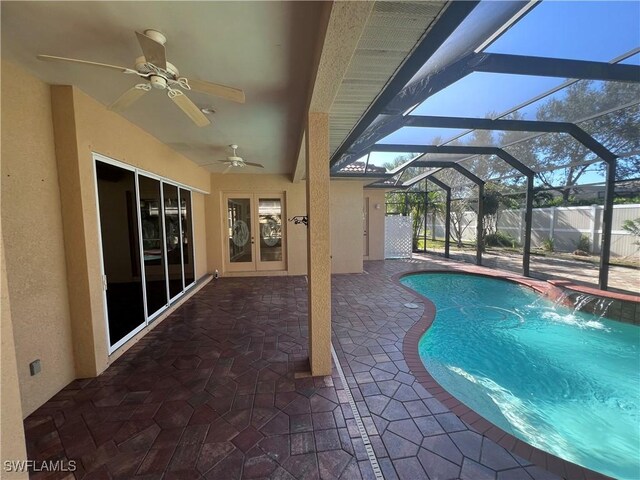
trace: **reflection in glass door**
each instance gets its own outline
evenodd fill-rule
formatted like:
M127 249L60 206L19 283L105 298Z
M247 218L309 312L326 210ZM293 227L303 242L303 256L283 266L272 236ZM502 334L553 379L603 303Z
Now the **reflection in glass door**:
M147 307L148 317L152 316L168 304L166 281L166 272L163 243L161 207L161 196L160 181L139 174L140 209L145 277Z
M163 182L164 213L167 267L169 299L172 299L183 291L182 256L182 241L179 206L178 187Z
M142 281L140 263L140 248L139 244L135 172L97 161L96 166L96 173L103 266L105 278L109 347L114 349L145 325L145 318Z
M257 270L268 269L277 269L284 268L283 255L282 214L282 199L279 197L257 197L258 209L258 215L260 239L259 250L260 248L259 260L257 264Z
M255 266L253 248L252 224L251 197L234 196L227 199L227 231L228 263L227 268L232 271L254 270Z
M191 192L181 188L179 192L180 196L181 208L180 213L181 217L182 239L183 260L184 270L184 278L185 288L195 282L195 263L193 243L192 218L192 213Z

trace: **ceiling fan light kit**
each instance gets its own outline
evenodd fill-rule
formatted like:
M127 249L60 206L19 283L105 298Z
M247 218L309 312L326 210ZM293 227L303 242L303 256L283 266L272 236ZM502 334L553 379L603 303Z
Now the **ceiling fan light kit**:
M242 157L238 156L237 153L238 145L234 144L228 145L233 151L232 155L228 156L225 160L217 160L217 162L212 163L204 164L199 166L205 167L204 166L214 165L218 162L222 163L227 165L227 168L223 170L222 174L226 174L230 169L234 167L241 168L248 166L260 168L265 168L262 164L258 163L250 162L245 161Z
M243 104L245 100L244 92L239 89L200 80L193 79L189 81L186 77L181 77L177 68L171 63L166 60L165 44L167 40L163 34L155 30L147 29L143 33L135 32L144 55L136 59L134 69L89 61L48 55L37 55L38 60L57 62L67 62L115 70L131 75L136 75L144 79L149 83L142 83L135 85L125 92L114 102L108 107L112 110L121 111L128 107L141 97L152 89L161 90L166 90L168 96L197 126L202 127L211 123L201 110L182 91L194 91L223 98Z
M161 45L165 44L167 40L165 36L163 34L156 30L150 29L148 29L144 31L144 35L145 35Z

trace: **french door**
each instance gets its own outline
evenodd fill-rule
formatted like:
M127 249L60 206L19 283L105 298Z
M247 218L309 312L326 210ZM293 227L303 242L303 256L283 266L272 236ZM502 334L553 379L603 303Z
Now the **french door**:
M273 271L286 270L286 242L284 218L286 218L285 211L285 199L283 194L246 194L230 193L223 196L226 213L224 220L225 270L230 272Z
M363 256L368 258L369 254L369 238L368 234L369 230L369 197L364 197L363 206Z
M110 353L118 348L166 309L191 286L195 283L195 273L191 191L164 179L95 154L96 180L106 312Z

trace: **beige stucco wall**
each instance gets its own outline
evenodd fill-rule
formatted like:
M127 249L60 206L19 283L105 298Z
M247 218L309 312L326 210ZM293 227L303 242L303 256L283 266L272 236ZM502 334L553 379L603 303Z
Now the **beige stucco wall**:
M93 151L204 191L211 191L210 195L193 193L194 232L197 277L218 269L223 272L222 243L223 193L285 193L287 218L307 214L306 182L293 183L285 175L210 174L76 88L68 86L50 87L16 66L2 62L2 185L3 239L6 249L7 293L10 297L22 414L28 415L73 379L101 373L117 355L108 356L99 252L98 214L96 206ZM331 230L334 247L333 273L362 272L362 183L333 181L331 185ZM307 273L307 227L287 222L287 274L298 275ZM43 371L34 378L29 375L28 362L41 358Z
M92 152L99 153L204 191L210 190L209 173L75 88L62 86L51 87L20 68L2 61L2 198L3 242L6 249L7 294L11 299L11 312L22 412L25 417L75 378L98 374L109 365L100 272L98 225ZM207 273L204 194L194 192L193 199L197 276L201 277ZM28 363L37 358L42 360L42 373L30 377ZM3 349L3 376L6 366Z
M384 232L385 210L385 191L380 189L364 189L363 196L369 199L369 228L368 232L369 242L369 255L364 260L384 260ZM378 209L374 208L377 204L381 207Z
M83 294L72 298L71 306L76 354L76 367L80 376L93 375L104 370L109 363L103 300L99 251L98 211L96 203L93 156L94 152L204 191L209 191L208 173L186 158L160 142L155 138L74 87L56 85L52 90L54 121L59 168L69 174L60 183L67 250L76 252L75 256L67 258L70 289L79 286ZM198 277L206 274L206 247L204 224L203 194L193 193L195 233L194 237L197 256L196 268ZM85 321L91 317L91 324Z
M363 265L363 187L361 181L332 180L330 186L331 243L332 273L361 273Z
M16 359L14 338L11 315L3 242L0 242L0 252L1 274L0 285L1 291L0 306L1 310L0 337L0 363L1 367L0 378L1 385L0 392L0 438L1 468L3 469L5 461L17 461L26 460L26 453L23 422L22 423L23 413L21 405L19 384ZM9 479L27 479L29 474L3 471L1 477Z
M2 221L7 273L19 383L22 394L22 411L27 415L75 378L68 298L61 207L51 116L50 87L12 64L2 61L2 72L1 150L2 156ZM38 358L42 361L42 372L35 376L30 376L29 363ZM3 373L5 368L3 349Z
M226 216L222 202L223 193L285 193L286 217L290 218L294 216L307 214L306 203L306 182L293 183L288 176L282 175L252 174L211 174L211 194L205 198L205 206L207 222L207 255L209 272L214 272L217 268L221 275L229 273L224 271L222 226L223 220ZM292 275L306 275L307 261L307 229L303 224L295 225L291 222L284 222L287 246L287 274ZM264 273L273 275L274 271Z
M198 220L193 225L195 244L195 271L196 279L200 278L204 275L212 272L208 270L207 253L206 223L208 222L205 212L205 199L208 195L199 194L194 192L192 195L192 204L193 218Z

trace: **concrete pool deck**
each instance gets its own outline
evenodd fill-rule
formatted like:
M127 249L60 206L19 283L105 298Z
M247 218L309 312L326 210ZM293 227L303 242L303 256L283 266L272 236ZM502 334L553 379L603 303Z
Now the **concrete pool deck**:
M571 280L575 283L597 288L599 271L598 265L583 261L563 258L532 255L530 262L530 272L532 277L545 280L550 279ZM611 291L617 291L634 295L640 295L640 270L630 267L610 265L609 270L609 286ZM506 252L497 253L493 252L484 252L483 257L483 266L520 273L522 269L522 255ZM451 259L455 261L464 261L470 264L475 265L475 252L451 251ZM440 254L430 253L413 253L413 259L427 260L441 258Z
M79 469L74 473L33 473L33 478L231 479L235 478L314 479L426 479L455 478L478 480L584 478L584 470L562 462L559 469L536 457L528 459L529 450L512 452L499 445L490 429L485 431L475 418L455 414L459 407L439 400L439 388L422 382L424 374L411 366L415 355L407 351L408 335L425 316L425 301L393 280L395 275L412 271L456 269L463 265L438 258L365 262L364 273L332 276L332 341L346 385L335 365L332 376L313 378L303 376L308 367L307 286L304 277L262 277L222 278L211 282L127 351L99 377L72 382L24 421L30 460L77 460ZM408 308L406 303L415 303L419 308Z

